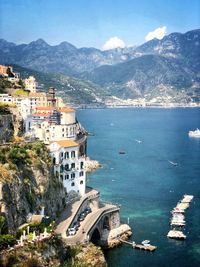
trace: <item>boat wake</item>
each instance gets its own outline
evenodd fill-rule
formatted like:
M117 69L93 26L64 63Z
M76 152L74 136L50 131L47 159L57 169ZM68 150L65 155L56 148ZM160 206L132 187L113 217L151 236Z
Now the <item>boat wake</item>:
M171 165L178 166L178 163L168 160L168 161Z

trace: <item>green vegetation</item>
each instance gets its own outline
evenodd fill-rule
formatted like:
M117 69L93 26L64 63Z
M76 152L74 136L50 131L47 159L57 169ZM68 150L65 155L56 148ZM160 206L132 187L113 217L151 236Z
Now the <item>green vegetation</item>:
M22 89L17 89L11 94L14 96L28 96L28 94L29 92Z
M38 160L42 160L50 164L51 160L49 153L49 152L44 144L38 141L37 142L29 143L23 143L25 142L17 143L12 143L8 146L1 146L0 149L0 162L1 164L5 164L5 163L9 164L9 165L12 170L15 165L14 169L16 169L20 166L25 164L28 166L30 165L35 166L38 162Z
M8 154L8 159L11 160L12 163L16 165L25 164L29 162L30 157L27 151L24 147L17 145L15 145L15 146L11 148Z
M0 250L7 248L8 246L12 246L16 244L16 240L14 236L9 234L5 234L7 235L0 235Z
M64 101L73 103L78 104L82 104L95 103L96 101L96 97L105 98L107 94L106 93L105 89L104 89L100 86L90 81L85 80L72 77L58 73L44 73L30 69L21 67L16 65L14 65L14 70L20 73L22 78L25 78L30 75L35 77L38 82L43 85L45 89L49 88L51 86L55 87L58 91L58 95L62 97Z
M0 93L6 93L7 92L7 88L12 88L12 83L11 82L6 79L8 78L0 78Z

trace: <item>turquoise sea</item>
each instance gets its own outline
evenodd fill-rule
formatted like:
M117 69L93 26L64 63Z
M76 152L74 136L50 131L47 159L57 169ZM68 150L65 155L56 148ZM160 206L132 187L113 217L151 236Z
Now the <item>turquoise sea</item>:
M88 178L88 184L100 190L102 199L121 205L121 222L127 223L128 218L133 231L131 239L137 242L147 239L159 248L153 253L134 250L130 246L123 245L105 253L109 267L127 267L131 266L138 267L142 266L161 267L195 267L200 266L200 139L188 138L188 131L200 127L200 109L194 108L161 109L157 108L146 109L128 108L126 109L106 109L78 110L78 119L85 128L95 135L88 138L88 153L91 158L98 160L102 163L102 168L91 174ZM186 213L186 226L183 231L187 236L186 241L177 241L169 239L166 236L170 228L169 222L171 210L185 193L194 195L194 199ZM127 153L123 155L118 154L123 150ZM169 161L177 163L177 167L169 162Z

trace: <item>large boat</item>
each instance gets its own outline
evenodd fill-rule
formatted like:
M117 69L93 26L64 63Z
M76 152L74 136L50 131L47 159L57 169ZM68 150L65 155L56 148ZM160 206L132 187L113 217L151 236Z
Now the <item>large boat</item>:
M191 137L196 137L200 138L200 130L198 128L194 131L189 131L188 135Z

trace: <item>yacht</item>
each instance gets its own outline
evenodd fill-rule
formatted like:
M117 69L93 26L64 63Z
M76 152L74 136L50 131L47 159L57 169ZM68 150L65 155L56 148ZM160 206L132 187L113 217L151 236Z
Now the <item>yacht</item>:
M188 135L190 136L188 137L196 137L200 138L200 131L197 127L197 129L193 131L189 131Z

